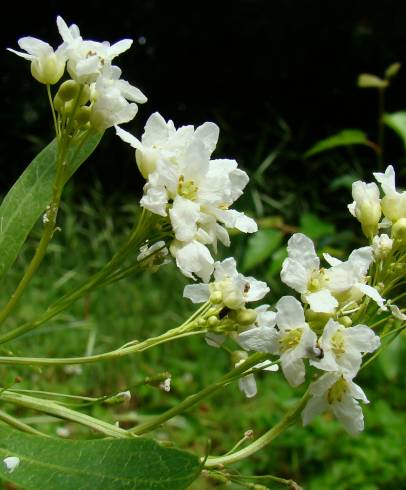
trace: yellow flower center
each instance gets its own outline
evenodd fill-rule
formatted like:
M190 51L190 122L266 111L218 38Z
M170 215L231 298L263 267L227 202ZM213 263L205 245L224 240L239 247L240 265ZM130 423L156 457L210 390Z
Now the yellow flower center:
M303 334L303 329L301 328L295 328L286 333L279 341L279 346L281 353L283 353L290 349L296 347L299 343Z
M309 293L310 292L316 292L324 288L328 284L329 280L328 274L326 273L325 269L321 269L313 272L310 279L308 286Z
M198 188L196 184L192 180L188 181L185 182L183 174L179 177L177 193L181 196L185 198L193 201L196 199L197 195Z
M345 351L345 337L342 331L339 330L332 336L331 341L332 349L334 353L337 357L341 356Z
M336 402L341 402L343 398L343 397L347 391L347 383L343 377L341 377L329 390L327 396L327 400L329 404L332 404Z

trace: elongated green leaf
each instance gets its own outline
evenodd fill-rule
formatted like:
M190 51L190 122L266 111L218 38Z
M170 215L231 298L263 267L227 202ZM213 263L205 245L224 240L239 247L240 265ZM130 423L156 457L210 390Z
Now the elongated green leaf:
M161 447L158 443L146 438L122 439L110 439L83 441L76 441L44 438L23 433L0 426L0 478L21 486L26 490L83 490L88 489L119 490L179 490L187 488L198 475L201 468L197 457L189 453L174 449ZM10 456L20 457L20 463L13 472L8 472L2 460Z
M264 261L269 258L280 244L282 240L283 234L279 230L271 229L265 229L259 231L248 240L248 246L244 257L243 268L246 271L250 270Z
M52 196L52 184L55 173L56 142L55 140L42 150L26 169L5 197L0 207L0 278L5 274L16 258L30 231L49 203ZM67 181L94 150L103 136L100 132L89 136L77 153L72 147L66 174Z
M406 111L400 111L393 113L388 113L384 115L384 123L390 128L395 131L402 140L406 149Z
M318 142L307 151L304 155L305 159L320 153L326 151L339 147L343 146L360 145L365 145L370 146L367 136L363 131L356 129L345 129L333 135Z
M311 213L303 213L300 218L300 231L311 238L311 239L316 240L323 236L328 235L333 235L335 232L335 228L333 224L327 222L322 220L317 216Z

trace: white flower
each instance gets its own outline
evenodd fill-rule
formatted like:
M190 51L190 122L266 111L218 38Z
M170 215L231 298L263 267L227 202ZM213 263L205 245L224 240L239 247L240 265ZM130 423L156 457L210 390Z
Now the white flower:
M184 289L183 296L189 299L194 303L199 303L208 301L215 294L217 303L221 303L226 307L233 310L237 310L243 308L246 303L260 300L269 292L269 288L265 282L259 281L252 277L246 277L237 271L236 262L234 258L228 258L220 262L215 262L214 267L214 281L209 284L197 284L187 285Z
M389 307L392 314L395 318L399 320L404 321L406 320L406 314L402 313L402 312L397 305L391 304L390 303Z
M385 195L382 199L381 202L382 211L387 219L394 223L402 218L406 218L406 191L400 193L396 190L395 179L395 172L393 166L390 165L386 168L385 173L375 173L373 174L376 179L381 185Z
M112 66L104 69L91 88L91 100L93 101L90 114L90 121L93 127L98 131L102 131L115 125L131 121L135 116L138 110L137 103L144 103L148 100L141 91L124 80L120 79L121 71L118 67ZM127 102L132 101L132 103Z
M161 266L166 264L170 262L170 261L167 257L169 253L164 241L159 241L150 246L147 243L141 246L139 255L137 257L137 261L142 262L142 266L150 268L155 273Z
M382 235L377 235L373 238L372 242L372 246L373 252L375 259L382 260L386 258L392 249L393 245L393 240L386 234L380 234Z
M365 235L369 237L376 233L381 215L381 209L378 186L374 183L367 184L361 181L357 181L352 184L352 194L354 201L352 204L348 205L348 209L354 217L356 217L361 224Z
M3 459L3 462L5 466L5 468L8 473L11 473L19 466L20 462L20 457L10 456Z
M302 413L303 424L307 425L313 418L327 410L331 411L337 419L341 421L346 431L351 435L355 435L364 429L364 419L362 410L357 400L361 400L365 403L369 403L362 389L347 376L339 372L329 372L320 377L317 381L311 383L309 390L312 396L305 407Z
M245 233L257 232L257 226L254 220L229 207L241 196L248 181L248 175L238 168L235 160L211 160L210 156L214 149L218 138L218 127L212 123L206 123L196 129L192 126L186 126L176 129L171 121L167 122L157 112L149 118L141 141L116 126L117 134L137 150L136 154L137 162L141 172L147 179L140 205L158 215L169 218L175 237L170 250L182 272L189 277L196 275L207 281L213 267L213 260L207 246L211 244L216 252L218 240L226 246L230 243L227 228L235 228Z
M256 322L258 326L241 333L238 337L238 341L241 346L248 350L271 353L280 356L282 370L290 385L297 386L304 382L305 376L305 367L303 362L303 358L314 356L317 352L316 343L317 337L306 322L302 305L293 296L285 296L280 299L276 306L277 311L276 318L268 317L259 317ZM278 328L275 327L275 319L276 323Z
M169 377L167 378L159 384L160 389L166 392L169 392L171 389L171 378Z
M254 374L252 373L239 379L238 382L240 390L244 393L247 398L253 398L257 393L257 387ZM277 364L273 364L269 361L265 361L255 365L252 369L257 370L262 370L270 372L276 372L279 368ZM244 358L235 364L235 367L239 367L242 363L246 362Z
M95 82L104 68L110 66L113 59L130 48L133 41L129 39L123 39L112 45L108 42L99 42L88 40L84 40L80 35L79 27L73 23L69 28L63 18L58 15L57 20L58 30L64 42L62 46L66 51L68 59L67 69L71 77L79 83L90 83Z
M282 265L281 278L283 282L301 294L303 301L307 303L314 312L325 313L334 313L340 302L355 299L360 299L363 295L367 295L376 302L380 308L385 309L384 300L375 288L365 284L369 267L373 260L372 247L365 247L354 250L350 255L347 261L343 262L327 254L323 256L331 266L330 268L320 268L320 261L315 251L313 242L305 235L298 233L292 236L288 242L288 257Z
M27 60L31 61L31 72L34 78L41 83L51 85L57 83L63 75L65 69L66 57L65 49L61 46L56 51L47 43L33 37L24 37L18 40L19 47L27 53L21 52L8 48L8 50Z
M380 346L380 339L369 327L362 325L346 328L342 325L334 320L330 319L324 328L323 335L318 339L318 344L322 351L322 358L319 360L310 360L310 364L320 369L327 371L341 371L351 378L355 376L359 370L362 360L362 354L374 352Z

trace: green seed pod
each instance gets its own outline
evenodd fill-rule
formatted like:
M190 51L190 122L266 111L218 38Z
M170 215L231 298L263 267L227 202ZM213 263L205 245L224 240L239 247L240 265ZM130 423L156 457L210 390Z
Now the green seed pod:
M53 105L56 111L60 113L64 111L65 105L64 101L63 101L57 93L54 98L53 101Z
M76 111L75 120L78 126L81 127L85 125L89 122L90 118L90 114L91 110L90 107L86 106L82 106Z

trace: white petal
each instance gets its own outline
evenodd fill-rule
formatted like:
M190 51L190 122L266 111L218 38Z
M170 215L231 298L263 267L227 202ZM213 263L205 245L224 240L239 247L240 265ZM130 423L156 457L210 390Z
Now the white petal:
M311 310L315 312L322 313L333 313L338 305L339 304L336 298L327 290L322 290L317 292L308 294L305 295L306 300L309 304Z
M327 391L341 376L341 372L328 372L322 376L314 382L310 384L309 389L310 393L315 396L323 396Z
M387 308L384 304L385 299L381 297L379 293L375 288L371 286L366 284L359 283L355 285L357 286L356 287L367 296L375 301L380 308L380 309L385 311L388 309Z
M144 133L142 137L142 143L147 146L151 146L160 142L166 141L169 135L169 130L168 125L163 117L157 112L154 112L149 118L146 123Z
M210 296L209 288L208 284L200 284L186 285L183 292L183 297L190 299L194 303L200 303L208 301Z
M249 285L249 289L245 296L247 302L258 301L264 297L270 290L266 283L262 281L259 281L252 277L245 277L246 281Z
M211 154L214 150L216 146L219 136L219 127L215 123L207 122L197 128L195 132L195 136L203 142L210 153Z
M335 357L331 351L325 351L322 359L318 360L313 360L312 358L309 362L310 364L318 369L326 371L336 371L339 367L338 365Z
M327 253L323 253L323 256L326 261L330 266L334 266L339 264L343 262L342 261L334 257Z
M390 308L391 312L394 317L402 321L405 321L406 319L406 314L402 313L398 306L396 305L392 305L391 303Z
M356 269L360 276L365 276L368 271L370 265L373 261L373 252L371 246L367 246L355 250L351 253L348 259Z
M144 195L140 202L141 206L155 214L162 216L167 216L166 208L168 201L167 194L165 188L161 187L154 187L147 184L144 187Z
M355 211L356 207L356 203L354 200L352 203L347 205L347 207L349 211L353 217L356 217L356 213Z
M129 39L123 39L113 44L109 49L110 60L122 53L128 50L131 46L133 42L133 40Z
M201 278L204 282L208 282L213 271L213 265L214 261L207 247L197 241L193 241L184 245L183 243L174 241L171 245L170 249L171 253L175 256L177 265L185 276L192 278L196 275Z
M341 402L336 402L331 405L331 409L334 414L337 418L343 425L346 431L351 435L356 435L364 429L364 419L362 409L356 400L349 396L344 396Z
M254 375L250 374L241 378L240 378L238 382L240 390L244 393L247 398L251 398L255 396L257 393L257 387Z
M390 165L386 168L385 173L380 173L378 172L373 174L376 179L382 186L382 188L386 195L388 195L396 193L395 176L395 172L393 167L394 166Z
M282 281L287 285L296 291L303 294L307 291L308 284L310 279L311 271L307 270L304 266L295 260L293 260L290 258L286 258L283 263L282 268L280 275Z
M226 338L224 335L216 334L212 332L208 332L205 337L206 342L209 346L213 347L218 348L225 342Z
M289 239L287 248L289 257L294 260L300 263L306 270L311 271L319 269L320 262L316 254L312 240L305 235L300 233L296 233Z
M261 327L274 327L276 324L276 312L273 311L269 309L269 305L262 305L256 308L255 309L255 310L257 314L256 324Z
M215 268L214 277L217 282L221 281L228 278L233 279L238 276L237 267L235 259L230 257L220 262L216 262L214 268Z
M365 353L371 353L375 351L380 345L380 337L376 335L372 329L367 326L363 325L356 325L356 326L345 329L345 331L347 338L347 342L349 343L360 352Z
M292 296L285 296L280 299L276 305L277 313L276 317L276 321L278 326L282 331L287 329L299 327L305 325L305 318L303 308L301 304L297 299Z
M280 369L279 368L278 364L271 364L269 360L265 360L267 361L264 361L255 365L254 368L255 369L259 369L272 372L276 372Z
M304 426L308 425L311 420L325 411L328 407L325 397L321 396L315 396L310 399L307 403L302 413L302 420Z
M279 333L274 327L255 327L239 334L237 340L240 346L249 351L264 352L276 354L278 353L278 347Z
M367 404L370 403L361 387L352 381L353 380L346 379L348 386L349 392L352 397L360 400Z
M200 205L179 195L177 195L173 203L173 207L169 210L169 214L172 226L176 239L186 242L193 240L197 230L197 223L200 213Z
M294 359L290 354L288 350L287 352L281 355L281 362L282 370L287 380L292 387L296 387L303 383L305 379L305 367L302 359Z
M142 143L134 136L130 133L124 130L117 125L115 125L116 134L125 142L131 145L133 148L142 150Z

